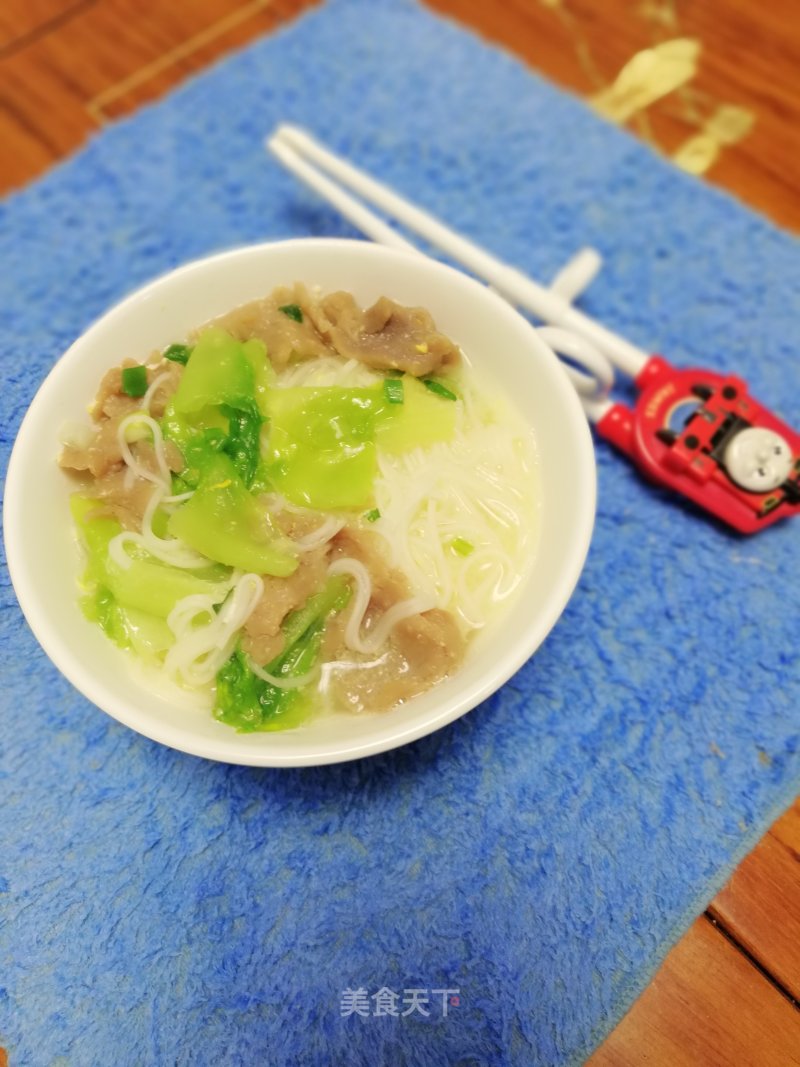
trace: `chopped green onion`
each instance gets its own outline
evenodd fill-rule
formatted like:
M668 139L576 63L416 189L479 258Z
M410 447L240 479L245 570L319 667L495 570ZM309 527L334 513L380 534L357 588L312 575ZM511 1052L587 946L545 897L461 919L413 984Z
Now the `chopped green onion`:
M377 521L381 516L381 511L377 508L375 508L365 513L364 517L367 521L371 523Z
M392 378L388 378L384 380L384 392L387 403L395 405L404 403L404 387L402 379Z
M449 547L460 556L467 557L474 551L475 547L471 542L464 538L460 537L455 537L449 542Z
M122 381L122 391L126 394L131 397L137 398L142 396L146 393L148 385L147 380L147 371L145 365L138 365L136 366L123 368L121 377Z
M299 305L295 304L289 304L279 307L279 310L290 318L299 323L303 323L303 312Z
M175 343L168 346L163 355L168 360L185 365L188 361L193 349L192 346L188 346L184 344Z
M459 397L450 389L437 380L429 378L421 379L427 389L446 400L456 401Z

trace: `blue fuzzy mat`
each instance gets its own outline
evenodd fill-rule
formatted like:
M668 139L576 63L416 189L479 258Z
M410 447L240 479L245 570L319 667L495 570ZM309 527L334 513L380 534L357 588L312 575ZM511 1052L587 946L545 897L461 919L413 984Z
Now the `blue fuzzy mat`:
M747 541L724 532L646 486L619 457L601 444L598 524L586 570L566 613L540 652L499 694L461 721L405 749L351 765L277 772L216 765L172 752L133 734L85 702L55 673L23 623L4 571L2 581L2 898L5 923L0 951L2 1031L14 1067L49 1065L386 1065L390 1067L578 1064L620 1018L665 953L800 786L799 519ZM303 125L517 266L545 280L582 244L596 244L609 263L583 304L611 326L680 363L735 369L791 424L800 424L797 358L787 342L797 327L798 244L725 196L681 174L507 57L405 0L334 0L322 9L210 71L161 103L106 131L79 155L0 208L1 440L5 460L21 417L50 364L96 315L140 282L190 258L241 242L291 235L352 234L340 218L279 169L262 151L261 137L283 119ZM428 990L427 1015L342 1014L344 990Z

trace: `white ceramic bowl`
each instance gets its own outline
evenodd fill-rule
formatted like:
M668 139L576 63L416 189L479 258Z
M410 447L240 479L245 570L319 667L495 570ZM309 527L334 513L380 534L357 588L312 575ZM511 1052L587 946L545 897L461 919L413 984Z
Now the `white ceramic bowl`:
M584 414L561 367L528 323L497 295L465 275L429 259L359 241L309 239L243 247L189 264L150 283L107 312L61 357L41 387L24 419L12 454L6 486L4 532L11 578L26 618L47 655L72 684L101 709L141 734L177 749L211 759L247 765L277 766L326 764L374 754L417 739L453 721L491 695L534 653L563 611L581 572L593 528L596 482L593 447ZM535 431L540 466L541 524L537 556L521 595L494 629L482 635L457 673L431 691L384 715L326 716L299 729L283 733L239 734L200 711L177 707L138 683L127 667L127 657L82 616L77 603L76 580L79 567L68 510L69 480L56 466L59 430L66 420L83 419L103 371L129 357L140 359L221 313L297 279L327 290L348 289L365 305L384 293L402 303L429 308L439 328L458 342L476 367L494 376Z

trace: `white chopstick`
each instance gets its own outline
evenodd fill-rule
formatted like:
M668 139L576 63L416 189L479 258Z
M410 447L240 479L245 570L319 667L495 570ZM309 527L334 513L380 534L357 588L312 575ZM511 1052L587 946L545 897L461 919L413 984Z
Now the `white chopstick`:
M283 136L284 131L289 131L296 136L302 137L302 132L291 127L282 126L267 142L268 149L286 168L335 207L360 230L377 243L421 254L418 249L357 200L303 159L288 132ZM338 159L341 168L349 166Z
M418 249L348 192L348 188L436 246L497 289L511 302L532 312L547 323L572 331L591 343L624 372L635 377L649 358L648 353L614 333L572 306L560 287L546 288L460 235L383 184L325 148L308 133L294 126L283 124L266 140L266 146L285 167L332 204L360 230L376 242L421 254Z

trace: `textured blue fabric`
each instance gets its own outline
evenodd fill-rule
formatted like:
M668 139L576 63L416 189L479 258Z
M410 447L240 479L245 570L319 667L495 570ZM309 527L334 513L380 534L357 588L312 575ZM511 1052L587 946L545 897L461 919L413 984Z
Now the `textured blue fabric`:
M602 444L598 525L586 570L566 613L540 652L499 694L461 721L405 749L352 765L282 772L222 766L180 755L132 734L80 698L51 667L22 621L4 572L2 590L2 869L1 1031L15 1065L52 1065L557 1065L579 1062L623 1013L669 947L799 785L798 520L749 541L732 536L650 488ZM159 104L102 133L81 154L5 204L0 215L3 386L0 431L4 460L23 412L50 364L93 317L143 280L199 254L268 236L352 233L342 220L264 156L260 139L282 119L300 123L521 268L546 279L584 242L598 246L609 260L584 305L612 326L675 360L739 370L789 422L800 424L800 394L789 341L796 318L800 252L793 241L724 196L682 175L499 52L404 0L336 0L291 27L221 64ZM446 1019L436 994L427 1017L340 1017L344 989L460 989Z

